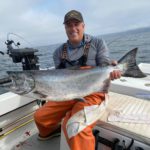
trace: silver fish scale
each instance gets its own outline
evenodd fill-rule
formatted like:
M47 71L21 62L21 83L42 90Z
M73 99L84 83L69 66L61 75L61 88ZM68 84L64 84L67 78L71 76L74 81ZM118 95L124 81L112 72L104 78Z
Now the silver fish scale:
M48 100L55 101L62 101L74 99L79 98L81 98L90 94L94 92L102 91L106 91L109 87L107 79L108 81L109 77L109 74L112 69L112 67L106 67L102 68L98 67L96 67L92 69L88 69L80 70L82 69L74 70L66 69L46 70L25 71L15 72L9 73L10 77L12 73L12 80L19 80L19 81L14 82L19 84L18 85L16 84L11 87L17 86L19 87L20 86L19 82L24 83L22 88L16 88L18 90L12 89L14 93L38 99Z
M104 78L108 78L109 71L110 69L109 68L101 69L98 67L93 69L87 70L68 70L66 69L60 70L39 72L39 73L33 75L35 79L36 87L35 85L35 90L42 92L42 94L47 95L46 99L59 101L68 100L76 98L83 97L90 94L94 92L101 91L103 90L104 83L103 82Z

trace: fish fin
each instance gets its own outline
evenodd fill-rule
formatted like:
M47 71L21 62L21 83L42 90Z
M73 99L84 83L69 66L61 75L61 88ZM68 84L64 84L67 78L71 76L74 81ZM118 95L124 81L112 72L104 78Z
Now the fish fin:
M73 100L76 100L80 102L86 102L85 98L76 98Z
M91 69L95 67L93 66L88 65L86 66L81 66L80 69L84 70L87 69Z
M109 86L110 86L111 81L108 77L108 79L105 79L103 82L103 92L108 93Z
M124 63L126 64L126 68L123 73L123 76L130 77L139 78L146 77L146 75L141 71L136 62L136 56L138 48L135 48L133 49L128 52L122 57L118 60L118 64Z
M66 69L75 70L82 70L91 69L95 67L93 66L72 66Z
M44 94L39 91L35 91L32 93L39 95L40 98L44 98L48 97L48 96Z
M80 66L70 66L72 67L67 67L67 69L72 70L80 70Z

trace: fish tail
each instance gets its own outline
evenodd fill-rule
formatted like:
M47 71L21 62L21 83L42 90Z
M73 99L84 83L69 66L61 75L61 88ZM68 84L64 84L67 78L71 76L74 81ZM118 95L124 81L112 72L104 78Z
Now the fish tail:
M133 49L128 52L122 57L118 60L118 64L123 64L123 62L126 66L124 70L123 71L123 76L129 77L133 77L138 78L146 77L146 75L141 71L136 62L136 56L138 48L135 48Z

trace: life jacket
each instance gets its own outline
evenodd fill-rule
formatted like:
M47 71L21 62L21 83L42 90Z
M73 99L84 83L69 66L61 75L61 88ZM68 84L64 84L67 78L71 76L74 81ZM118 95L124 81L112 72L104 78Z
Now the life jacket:
M83 50L84 51L83 54L79 59L71 61L70 59L69 61L67 50L67 43L64 43L62 52L61 59L59 66L58 65L57 69L62 69L66 68L66 64L69 64L71 66L86 66L87 59L90 46L90 42L86 42L88 43L85 43Z

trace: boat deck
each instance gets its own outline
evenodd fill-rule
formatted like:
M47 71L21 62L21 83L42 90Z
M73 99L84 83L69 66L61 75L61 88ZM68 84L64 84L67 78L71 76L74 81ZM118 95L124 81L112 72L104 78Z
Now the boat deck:
M141 78L124 77L122 77L119 79L112 81L112 83L110 87L110 91L115 92L113 93L118 93L131 96L134 97L142 99L145 99L150 100L150 75L148 74L147 73L147 77Z
M121 94L110 92L109 95L109 102L107 109L100 115L100 119L97 124L97 126L100 126L104 128L109 129L115 132L121 133L126 136L131 137L137 140L148 144L149 146L150 144L150 101L149 101L142 99L136 98L134 97ZM123 111L126 116L131 117L130 115L134 115L137 117L137 121L135 122L125 121L127 122L119 121L108 121L108 117L110 114L115 112L116 111ZM147 117L141 124L140 119L140 118L144 116L145 117ZM139 121L138 119L139 117Z
M60 136L58 137L53 138L50 140L45 141L41 141L37 139L38 135L38 132L34 123L35 122L30 122L30 123L16 130L10 134L5 136L4 138L0 139L0 150L59 150L60 148Z
M123 109L127 113L132 112L135 114L141 112L147 113L150 114L150 101L145 100L136 98L129 96L124 95L111 92L110 91L110 96L108 104L108 108L104 112L100 114L100 119L97 124L97 127L101 127L124 135L130 137L134 138L139 141L149 145L150 147L150 124L142 123L133 123L113 122L108 122L108 115L110 110L118 110ZM30 121L25 124L22 124L22 126L16 127L9 132L3 136L0 137L0 150L52 150L59 150L60 148L60 137L57 137L47 141L40 141L37 139L38 135L38 132L36 126L30 117Z

